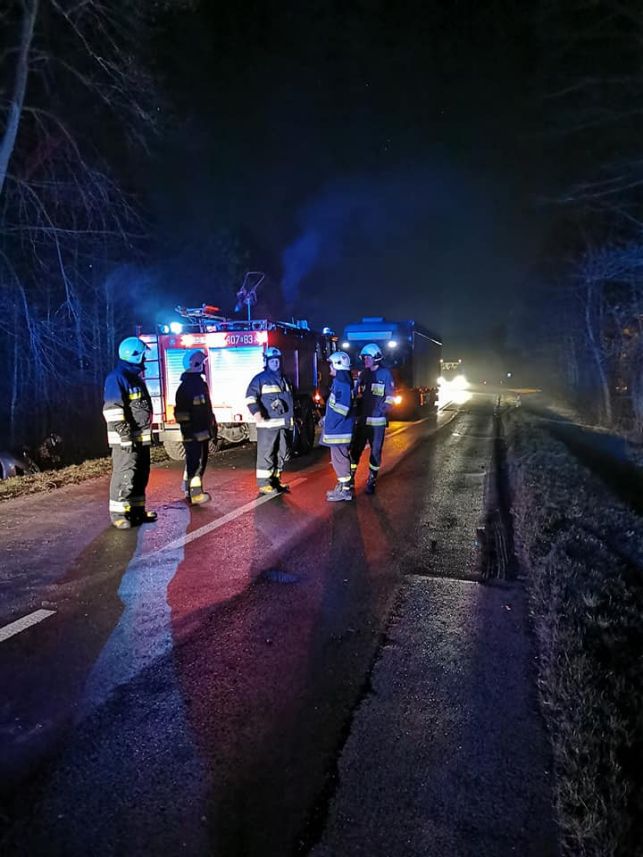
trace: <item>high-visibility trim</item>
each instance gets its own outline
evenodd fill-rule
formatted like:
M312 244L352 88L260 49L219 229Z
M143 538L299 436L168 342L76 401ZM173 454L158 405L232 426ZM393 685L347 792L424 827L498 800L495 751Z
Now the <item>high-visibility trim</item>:
M369 468L373 471L379 471L380 467L372 464L369 461Z
M190 494L189 496L190 502L198 504L204 502L206 495L203 491L197 494Z
M366 424L372 426L386 426L387 418L384 416L380 417L366 417Z
M385 392L385 384L375 382L371 384L371 391L374 396L384 396Z
M262 385L261 390L261 395L267 394L280 393L284 392L279 385Z
M193 488L201 488L202 486L202 481L200 476L196 475L190 479L189 485L190 489Z
M112 430L108 430L107 434L108 442L109 446L126 446L128 447L132 445L132 441L129 439L125 440L121 439L121 437L116 431Z
M146 442L152 440L152 435L151 430L145 430L133 433L133 440L141 442Z
M343 483L344 484L350 482L352 478L351 476L340 476L342 477L337 477L339 483Z
M392 405L395 404L395 398L392 396L387 396L385 399L385 403L388 405Z
M109 512L113 512L120 513L124 514L130 511L131 507L129 503L125 501L121 501L109 500Z
M128 397L130 401L132 401L137 400L142 398L142 391L140 390L133 390L128 393Z
M322 444L350 444L352 439L352 434L338 435L328 435L324 434L322 440Z
M334 401L329 400L329 407L334 411L338 413L343 416L347 416L349 412L349 407L341 404Z
M283 417L279 418L266 419L261 422L257 424L257 429L274 428L285 427L286 423L284 418Z
M193 400L192 404L195 405L205 404L205 395L201 394L199 395L194 397Z
M350 469L354 471L358 469L358 465L355 463L351 462L350 467Z
M145 506L145 497L135 497L131 498L130 497L130 501L132 508L140 508Z
M104 419L108 422L112 422L123 421L125 417L123 408L115 407L102 410Z
M194 434L194 436L197 441L202 441L209 440L210 436L210 434L208 430L198 432Z
M272 470L257 468L256 471L256 479L269 479L274 475L274 471Z
M258 401L257 400L255 396L247 396L245 400L245 404L247 405L254 404Z
M190 418L189 413L175 410L174 415L176 422L188 422Z

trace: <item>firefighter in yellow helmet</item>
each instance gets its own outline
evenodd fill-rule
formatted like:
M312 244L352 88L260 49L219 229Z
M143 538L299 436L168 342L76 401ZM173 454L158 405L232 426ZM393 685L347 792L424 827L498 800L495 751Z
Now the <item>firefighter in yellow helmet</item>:
M119 529L128 529L135 525L156 521L157 513L145 510L145 494L150 472L150 448L152 440L152 402L143 377L146 351L150 348L138 337L128 337L119 344L119 364L107 377L105 382L103 415L106 421L108 441L112 454L112 474L110 486L109 512L113 526Z
M246 404L257 425L257 452L256 473L257 485L261 494L269 494L288 490L288 486L281 482L281 473L290 455L294 425L294 401L292 385L282 373L282 353L277 347L267 347L264 353L264 369L251 380L246 392Z
M193 505L205 504L212 498L203 489L203 476L207 465L210 440L216 440L217 432L217 425L212 409L208 385L204 377L207 354L198 348L185 352L183 359L184 372L181 377L181 382L176 392L175 403L175 418L181 430L185 453L185 466L183 486L186 499Z

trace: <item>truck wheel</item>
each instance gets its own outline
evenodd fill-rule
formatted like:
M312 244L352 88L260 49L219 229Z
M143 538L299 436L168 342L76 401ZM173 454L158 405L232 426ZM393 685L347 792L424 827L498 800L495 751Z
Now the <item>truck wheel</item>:
M305 400L300 403L299 415L295 418L295 423L293 443L293 450L295 455L304 455L308 453L312 450L314 443L315 424L312 405L310 401Z
M165 440L163 445L170 459L177 461L183 461L185 458L185 451L183 443L178 441L169 441Z

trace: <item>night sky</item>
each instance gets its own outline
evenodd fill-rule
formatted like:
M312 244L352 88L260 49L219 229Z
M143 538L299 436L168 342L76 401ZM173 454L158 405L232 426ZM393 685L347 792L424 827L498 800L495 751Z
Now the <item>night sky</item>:
M463 2L248 2L237 6L205 0L191 13L178 13L161 40L158 56L170 107L169 126L147 177L149 202L158 225L159 247L177 253L189 245L194 261L166 276L167 304L229 300L226 295L203 293L209 286L197 259L213 232L225 228L241 238L251 268L267 271L274 290L282 290L284 312L336 327L365 315L414 318L443 335L447 355L486 344L503 324L510 330L546 228L547 214L537 203L544 172L535 96L537 56L526 17L511 4Z

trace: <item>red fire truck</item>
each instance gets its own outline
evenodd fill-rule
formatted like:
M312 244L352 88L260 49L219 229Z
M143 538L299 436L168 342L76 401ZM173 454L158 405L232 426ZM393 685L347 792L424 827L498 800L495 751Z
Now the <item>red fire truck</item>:
M208 355L207 373L213 408L219 428L219 443L239 443L247 440L256 441L256 426L245 404L246 389L252 377L263 369L263 354L266 347L273 346L281 350L283 357L283 371L295 387L295 419L294 448L299 455L308 452L313 447L315 426L322 401L320 390L329 386L327 357L337 348L336 338L327 327L321 334L310 330L306 321L285 322L266 319L230 320L217 315L218 308L205 305L192 309L176 308L187 321L183 324L159 325L155 334L139 334L150 347L146 361L145 378L154 406L153 430L171 458L179 461L184 455L179 427L174 418L175 393L183 371L183 356L186 350L201 347Z

